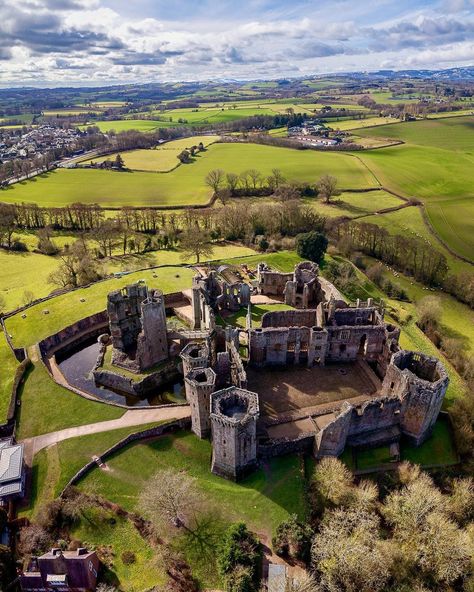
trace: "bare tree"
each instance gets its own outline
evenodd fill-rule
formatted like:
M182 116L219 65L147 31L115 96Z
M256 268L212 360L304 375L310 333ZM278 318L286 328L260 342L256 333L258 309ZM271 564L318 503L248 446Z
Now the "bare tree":
M227 186L232 195L234 195L236 190L239 183L239 177L237 174L233 173L228 173L227 172L226 177Z
M149 480L140 497L140 508L156 527L165 523L171 523L177 528L182 527L189 528L189 522L199 507L201 499L193 478L184 473L180 473L172 469L164 469L159 471Z
M213 190L214 194L217 194L222 185L224 181L225 175L224 171L220 169L216 169L209 171L205 178L205 183Z
M376 515L359 510L351 509L337 509L326 513L318 534L315 536L312 547L312 562L316 577L322 585L322 589L332 592L376 592L384 590L390 575L390 559L384 551L383 544L380 539L379 519Z
M347 503L350 496L353 485L352 480L352 475L348 468L340 461L337 458L329 457L324 458L316 465L312 479L312 484L319 502L324 506L329 505L335 506Z
M211 257L214 249L211 240L209 232L205 230L200 229L196 226L195 228L190 228L184 231L180 236L180 246L182 250L182 260L188 260L194 258L197 264L200 262L202 256L209 258Z
M336 196L340 195L340 191L338 190L337 183L338 183L337 178L329 175L322 175L316 184L316 189L318 196L324 199L326 204L329 204L331 199Z

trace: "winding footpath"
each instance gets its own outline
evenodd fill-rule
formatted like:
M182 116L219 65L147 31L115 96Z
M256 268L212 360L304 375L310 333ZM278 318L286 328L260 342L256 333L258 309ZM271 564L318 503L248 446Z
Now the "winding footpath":
M188 405L176 406L148 409L135 409L126 411L120 418L116 419L73 427L25 439L22 441L25 445L25 460L31 462L35 454L47 447L67 439L128 427L144 425L151 423L176 419L180 419L190 417L190 409Z

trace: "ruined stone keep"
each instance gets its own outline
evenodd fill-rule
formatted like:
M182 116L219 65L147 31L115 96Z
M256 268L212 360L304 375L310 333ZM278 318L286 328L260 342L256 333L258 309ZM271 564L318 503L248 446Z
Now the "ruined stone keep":
M123 289L112 292L108 295L107 311L109 320L109 325L113 348L112 357L113 364L135 372L146 370L163 361L168 359L168 343L167 338L166 315L163 294L157 290L148 290L144 284L133 284Z

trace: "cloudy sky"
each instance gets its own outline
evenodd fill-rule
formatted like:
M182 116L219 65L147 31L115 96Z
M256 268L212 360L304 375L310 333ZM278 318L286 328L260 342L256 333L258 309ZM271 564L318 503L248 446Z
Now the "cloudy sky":
M98 85L114 83L230 78L243 79L272 78L358 70L424 68L437 69L463 65L474 65L474 0L331 0L0 0L0 85Z

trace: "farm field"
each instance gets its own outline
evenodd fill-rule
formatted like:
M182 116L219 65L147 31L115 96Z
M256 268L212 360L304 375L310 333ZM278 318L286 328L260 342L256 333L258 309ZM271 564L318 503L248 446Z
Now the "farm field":
M369 130L361 130L360 135L364 136L403 140L411 145L433 147L453 151L470 151L474 150L474 117L457 117L445 119L431 119L400 123L382 128L376 128Z
M458 253L472 260L474 259L474 209L472 181L474 138L472 131L473 119L469 117L431 121L427 120L406 123L381 129L359 130L360 135L382 135L407 141L404 145L360 153L360 157L376 175L383 185L402 192L408 196L415 196L423 199L428 217L439 236Z
M8 345L5 335L1 331L0 336L0 424L5 423L10 402L15 373L18 363L12 351Z
M338 130L345 131L356 130L361 128L382 126L391 125L400 121L390 117L368 117L366 118L348 119L336 121L332 121L330 125L333 129Z
M337 177L342 188L358 188L375 187L377 183L374 177L356 158L347 154L311 151L298 151L290 149L250 144L213 144L206 152L196 155L196 161L164 174L157 175L145 172L115 172L100 170L61 169L9 187L1 195L3 201L12 203L21 202L37 203L44 206L57 207L73 202L100 203L103 207L131 205L140 206L181 206L204 203L210 198L210 190L203 181L210 170L220 168L228 172L240 173L248 169L257 169L265 176L270 174L273 168L280 168L286 179L313 183L320 175L329 173Z
M120 132L132 130L136 130L142 132L150 132L154 131L160 127L170 127L168 122L152 120L142 120L125 119L121 120L92 120L87 124L78 126L78 128L83 130L91 126L95 126L99 128L102 133L107 133L113 130L116 132Z
M398 207L404 205L403 201L387 192L382 190L360 193L344 192L340 195L332 200L329 204L325 204L322 200L314 198L304 198L305 203L310 206L323 216L331 218L346 216L353 218L358 216L362 216L387 208Z
M423 218L421 209L413 207L386 213L382 215L369 216L362 221L366 222L376 224L387 229L392 234L396 234L408 236L415 238L421 238L433 246L433 248L443 253L447 259L450 272L456 273L467 272L472 272L472 266L468 263L454 256L443 245L430 231Z
M195 136L166 143L164 145L151 149L143 149L112 153L98 158L90 159L81 162L80 164L100 163L106 160L114 160L116 155L120 153L124 161L125 167L132 170L156 172L167 172L178 166L180 162L177 157L183 150L201 142L206 146L219 139L219 136Z
M0 263L1 275L0 294L5 298L5 311L13 310L22 304L25 292L33 293L35 298L46 296L54 288L47 285L47 279L50 273L57 268L58 262L56 258L36 253L20 253L10 252L0 249ZM32 240L36 248L37 241Z

